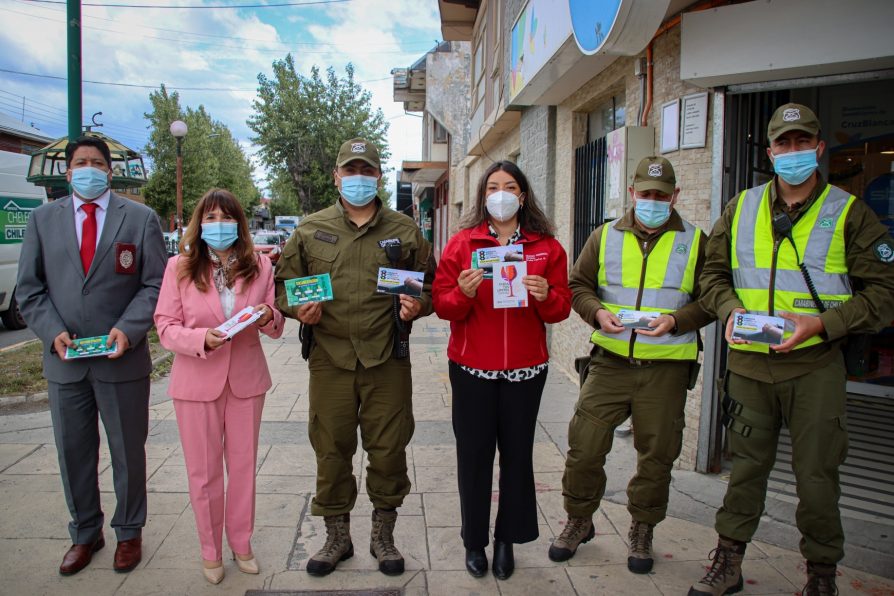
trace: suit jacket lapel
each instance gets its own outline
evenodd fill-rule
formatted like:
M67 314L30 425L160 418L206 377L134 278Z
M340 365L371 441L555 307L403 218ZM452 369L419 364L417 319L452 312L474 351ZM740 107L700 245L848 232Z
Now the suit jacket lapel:
M82 277L84 277L83 267L80 257L80 249L76 232L76 225L71 197L67 197L59 200L56 204L58 208L58 226L60 229L60 237L66 252L72 260L72 264Z
M209 284L207 290L203 292L199 292L209 308L221 323L226 320L221 303L219 295L209 275Z
M86 277L89 280L99 267L112 248L114 240L125 218L124 203L125 199L117 197L114 193L111 193L107 210L97 250L90 268Z

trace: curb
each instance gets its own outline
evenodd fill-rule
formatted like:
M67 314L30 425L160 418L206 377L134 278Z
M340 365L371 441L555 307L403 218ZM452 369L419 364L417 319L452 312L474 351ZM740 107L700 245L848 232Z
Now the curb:
M31 394L24 394L8 396L0 396L0 407L5 406L23 403L39 403L48 401L48 391L42 391ZM170 360L173 356L173 352L168 352L152 360L152 368L153 370L165 361Z

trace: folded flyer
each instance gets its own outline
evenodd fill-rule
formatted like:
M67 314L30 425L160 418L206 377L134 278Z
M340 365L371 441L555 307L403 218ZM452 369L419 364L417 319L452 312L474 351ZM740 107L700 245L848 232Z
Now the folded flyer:
M284 281L288 306L294 306L312 302L321 302L333 300L333 295L330 275L327 273L322 274L286 280Z
M745 313L734 313L734 324L732 332L732 337L753 342L775 345L782 344L785 326L785 319L779 317Z
M622 309L616 314L624 328L633 329L651 329L648 325L662 313L651 311L640 311L634 310Z
M493 308L519 308L528 306L528 292L521 279L527 274L527 262L502 262L493 264Z
M471 269L483 269L485 272L484 279L492 279L492 269L494 264L504 262L520 262L524 261L523 246L511 244L510 245L490 247L473 250L471 260Z
M229 319L215 329L225 333L228 338L234 336L259 319L262 315L262 311L254 311L254 307L248 306L239 311Z
M117 351L117 343L113 343L111 347L107 347L106 343L108 339L109 335L101 335L92 337L73 339L72 346L67 347L65 357L67 359L87 358L110 355Z
M421 297L424 283L425 272L411 271L381 267L378 272L377 283L377 292L389 294L403 294L415 297Z

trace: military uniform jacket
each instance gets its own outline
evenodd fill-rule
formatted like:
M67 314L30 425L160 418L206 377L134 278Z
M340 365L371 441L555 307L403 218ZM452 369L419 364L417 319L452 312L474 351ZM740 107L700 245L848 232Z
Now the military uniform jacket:
M847 334L875 332L892 322L894 314L894 244L887 229L864 201L858 200L852 204L844 222L844 236L848 274L854 287L854 297L837 307L828 310L819 316L824 326L823 343L783 354L772 352L768 354L753 353L731 350L728 361L728 370L762 382L780 382L807 374L827 364L840 354L840 342ZM736 294L732 278L731 259L732 224L739 198L738 193L726 206L708 240L705 265L700 282L703 292L699 301L704 309L718 318L721 324L725 324L732 310L744 307ZM826 182L818 175L815 187L804 203L787 210L794 222L809 209L826 187ZM777 196L775 177L770 187L770 202L774 214L785 209L784 202Z
M359 227L352 223L340 202L304 218L286 244L276 268L276 305L286 316L297 318L298 307L289 307L283 284L286 279L329 273L332 281L333 300L322 303L322 318L314 328L314 337L318 348L323 349L333 363L340 368L354 371L359 361L366 369L381 364L389 359L392 353L394 324L392 295L376 292L379 267L385 267L426 272L421 300L422 306L419 317L432 313L431 288L434 272L430 245L412 219L391 209L377 198L378 210L370 221ZM396 243L400 244L400 261L393 265L386 256L385 246Z

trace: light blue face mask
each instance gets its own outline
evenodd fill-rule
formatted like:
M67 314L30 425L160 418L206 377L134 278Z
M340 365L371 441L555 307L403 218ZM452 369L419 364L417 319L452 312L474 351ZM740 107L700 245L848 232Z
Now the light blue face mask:
M210 222L201 224L202 230L201 237L212 249L219 250L225 250L232 246L238 238L238 224L235 222Z
M374 177L358 175L340 177L342 183L340 194L349 203L354 206L361 207L370 203L376 196L378 188L378 179Z
M657 228L666 223L670 215L670 202L651 200L637 197L634 210L636 218L640 223L648 228Z
M72 170L71 186L80 198L91 200L95 199L104 193L109 187L108 172L92 167L80 167Z
M816 148L799 151L795 151L777 155L773 155L774 170L785 182L791 185L798 185L807 180L818 167L817 155Z

